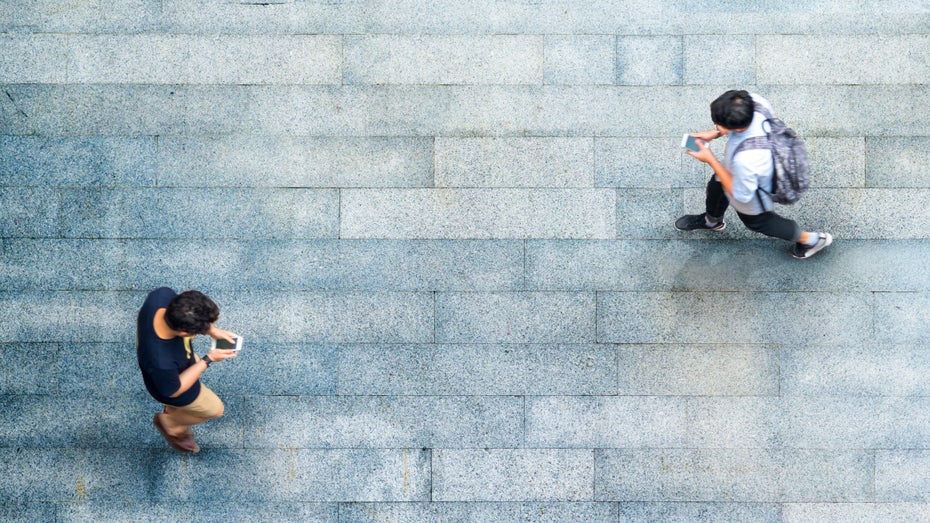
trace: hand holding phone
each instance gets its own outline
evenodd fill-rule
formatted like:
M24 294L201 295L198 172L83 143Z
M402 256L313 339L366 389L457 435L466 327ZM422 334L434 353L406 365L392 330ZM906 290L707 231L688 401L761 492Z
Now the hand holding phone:
M237 351L237 352L241 350L243 343L243 338L240 336L234 336L235 343L234 344L224 339L215 339L211 338L211 346L210 350L215 349L221 349Z
M691 135L687 133L683 135L681 146L682 147L695 152L699 152L700 148L698 144L698 139Z

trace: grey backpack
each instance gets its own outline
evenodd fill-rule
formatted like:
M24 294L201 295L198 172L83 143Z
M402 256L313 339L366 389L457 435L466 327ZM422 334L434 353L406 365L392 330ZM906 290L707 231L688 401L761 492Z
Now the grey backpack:
M792 128L787 127L785 123L773 115L763 106L756 103L753 108L765 116L764 130L767 124L766 136L761 136L750 138L742 142L733 153L732 158L742 150L759 149L771 150L774 170L772 191L761 190L769 194L773 202L781 204L792 204L798 201L810 184L808 175L810 170L807 150L803 141Z

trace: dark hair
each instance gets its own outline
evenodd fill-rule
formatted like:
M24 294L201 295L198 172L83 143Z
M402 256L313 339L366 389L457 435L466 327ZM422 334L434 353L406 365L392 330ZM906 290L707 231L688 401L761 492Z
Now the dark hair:
M754 103L749 93L744 90L731 90L726 92L711 103L711 118L714 123L730 130L741 129L748 127L752 122L754 111Z
M173 330L193 334L204 334L210 330L211 324L219 319L219 308L216 303L199 291L189 290L175 296L167 306L164 318L169 327Z

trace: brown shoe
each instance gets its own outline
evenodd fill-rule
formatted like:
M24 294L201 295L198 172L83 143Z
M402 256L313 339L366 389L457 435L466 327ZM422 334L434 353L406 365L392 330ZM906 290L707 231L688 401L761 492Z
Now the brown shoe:
M153 423L156 428L170 446L179 451L189 453L196 453L200 451L199 445L194 441L193 434L188 434L178 437L169 435L159 419L162 414L161 413L154 415Z

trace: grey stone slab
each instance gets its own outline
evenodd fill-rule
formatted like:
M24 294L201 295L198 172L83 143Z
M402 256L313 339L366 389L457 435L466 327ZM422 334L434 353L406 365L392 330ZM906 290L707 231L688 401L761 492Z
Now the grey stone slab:
M432 463L432 501L593 501L594 458L592 450L560 449L485 449L481 450L457 449L442 449L434 451Z
M70 60L70 50L67 43L67 37L60 35L1 35L0 40L0 83L63 83L67 81L67 66Z
M524 292L520 293L441 293L437 295L436 308L436 341L442 343L593 343L595 336L595 297L588 293L546 293Z
M168 238L297 239L337 237L339 196L335 190L282 189L70 189L63 191L61 208L63 215L62 232L65 237L78 238Z
M703 187L706 182L703 178L692 176L680 145L680 136L660 137L595 138L596 165L595 170L596 187L643 188ZM619 192L619 198L624 198L626 189Z
M598 294L597 315L598 341L628 343L785 343L852 342L870 338L872 310L870 295L860 293L765 293L748 292L720 293L688 292L669 293L607 292Z
M930 177L926 152L930 147L930 137L867 137L865 145L867 159L866 168L866 178L868 187L905 188L925 188L930 187Z
M783 348L780 355L781 393L785 395L826 396L930 396L930 387L925 378L928 373L925 348L913 345L869 344L861 346L842 347L824 346L795 347Z
M615 394L617 389L616 351L613 346L591 345L435 345L417 346L395 345L362 345L340 346L338 354L338 393L348 395L562 395Z
M620 514L619 523L736 523L750 521L761 523L782 523L781 506L773 503L683 503L642 502L638 503L619 503L619 510Z
M132 35L78 35L70 37L67 44L72 56L68 64L68 82L73 83L194 84L342 84L342 40L337 35L199 35L137 34Z
M867 167L871 165L874 160L872 152L866 149L866 140L860 137L839 137L805 136L804 139L808 150L811 168L811 182L814 187L825 188L844 188L865 187L867 178Z
M94 2L46 0L3 0L0 4L0 30L14 32L123 32L151 31L159 28L161 17L161 0L103 0Z
M779 394L779 359L777 350L769 347L749 346L729 346L723 347L696 345L649 346L618 346L618 394L630 395L713 396L771 396Z
M29 394L56 394L59 390L59 345L54 343L2 343L0 347L0 394L6 395Z
M617 59L618 83L622 85L678 85L682 83L683 60L683 45L682 38L678 36L618 36L617 41Z
M249 187L429 187L433 181L433 140L419 138L364 137L344 138L269 136L223 136L190 138L174 137L159 137L157 158L160 186Z
M752 85L756 83L756 61L755 36L750 34L744 35L732 35L696 35L683 37L682 79L684 84L741 85Z
M65 448L61 449L5 448L0 450L0 475L4 480L0 485L0 499L24 502L54 502L123 501L139 502L147 500L151 492L151 483L148 477L148 470L152 460L151 452L138 449L126 450L109 449L103 450L92 450Z
M59 384L60 393L67 396L91 397L133 394L144 390L136 356L135 342L98 344L78 343L62 343L58 345L58 375L55 381Z
M925 522L930 521L930 504L924 503L805 503L801 504L782 504L782 521L786 523L824 523L840 521L852 523L886 523L906 521L913 522Z
M215 451L188 458L181 458L173 453L156 454L152 470L153 500L161 504L174 501L195 502L211 495L219 484L224 486L224 500L228 502L350 502L427 501L430 490L430 452L426 450L394 449L343 449L327 450L284 449L266 450Z
M366 34L345 36L345 81L349 84L541 84L543 80L544 48L542 35L401 35Z
M0 185L15 187L48 186L153 186L155 182L155 140L149 137L127 138L118 137L61 138L13 136L1 136L0 141Z
M784 406L783 441L786 446L806 448L916 449L927 448L930 440L930 417L927 412L930 401L926 398L851 397L786 397Z
M925 34L903 35L887 35L841 35L760 35L756 37L756 54L759 82L767 84L911 84L924 82L930 71L930 61L927 57L930 46L930 37ZM797 49L805 49L800 54Z
M683 234L674 228L674 222L688 210L682 207L681 189L637 189L626 188L617 190L616 200L617 204L616 231L616 239L673 239L679 237Z
M49 238L58 236L60 202L57 190L43 188L26 189L15 187L0 187L0 238Z
M560 188L583 187L594 187L594 140L590 138L449 138L437 137L435 145L435 186L440 187L475 187L530 188L553 187Z
M875 459L875 496L877 501L884 502L928 502L928 485L930 481L927 471L930 464L930 454L925 450L902 450L898 451L877 451Z
M697 448L734 449L740 448L745 449L777 448L781 446L781 428L783 424L783 407L779 398L731 397L722 398L691 398L687 402L689 447Z
M545 523L585 521L617 521L617 505L612 503L568 502L433 502L431 503L409 503L345 504L340 506L340 521L347 523L430 523L438 521L449 522L495 523L503 521L526 523Z
M249 345L256 349L264 343L424 343L434 341L434 299L429 293L348 292L341 293L323 292L221 292L211 296L222 308L222 325L252 340Z
M209 374L203 378L209 381L209 387L222 398L235 396L270 395L293 395L334 394L337 386L337 347L333 345L303 344L272 344L259 340L254 344L249 339L249 346L234 359L224 360L221 365L211 366ZM200 355L208 351L205 339L201 349L197 349Z
M544 80L546 84L588 85L593 84L613 84L616 79L616 38L611 35L545 35L545 63Z
M58 521L67 522L82 522L117 521L128 523L146 523L154 521L186 520L207 523L222 523L231 520L247 523L260 523L270 521L286 523L337 523L339 519L339 506L335 503L318 503L310 502L278 503L230 502L213 500L207 501L199 501L180 503L175 502L155 503L147 502L135 503L119 502L91 502L62 504L58 506Z
M926 327L926 320L930 312L927 306L930 302L930 294L923 292L917 293L876 293L874 297L874 335L876 340L885 342L902 343L924 342L930 339Z
M526 415L526 445L531 448L672 448L685 446L687 442L687 415L685 400L676 398L632 397L533 397L527 398Z
M380 190L346 189L341 192L340 221L340 238L423 239L437 238L460 239L548 238L606 238L613 237L615 196L612 190L602 189L388 189Z
M597 451L596 500L705 502L714 501L730 502L837 501L869 501L872 495L872 453L862 451L774 450L753 449L699 450L647 450L610 449Z
M60 521L59 516L59 506L53 503L37 502L28 502L2 499L0 502L0 511L3 512L5 521L9 523L31 523L37 521Z
M125 343L134 339L137 312L145 297L145 293L88 292L0 292L0 342L118 342Z
M246 399L247 418L244 429L250 436L248 447L266 448L514 448L522 445L523 411L523 398L500 396L467 397L459 396L426 396L408 397L380 396L300 397L266 397Z

